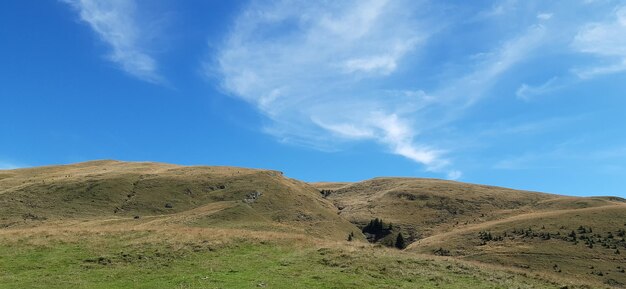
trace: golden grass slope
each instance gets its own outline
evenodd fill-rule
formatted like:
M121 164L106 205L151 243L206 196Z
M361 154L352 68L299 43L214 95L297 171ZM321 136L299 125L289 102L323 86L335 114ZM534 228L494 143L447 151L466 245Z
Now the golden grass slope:
M297 232L337 239L345 239L349 233L358 230L355 226L337 215L337 209L328 201L322 198L316 189L302 182L284 177L281 172L229 167L189 167L156 163L133 163L113 161L94 161L79 164L12 170L0 172L0 226L5 227L26 225L30 223L72 219L124 219L145 218L151 216L174 215L168 220L182 222L191 226L212 226Z

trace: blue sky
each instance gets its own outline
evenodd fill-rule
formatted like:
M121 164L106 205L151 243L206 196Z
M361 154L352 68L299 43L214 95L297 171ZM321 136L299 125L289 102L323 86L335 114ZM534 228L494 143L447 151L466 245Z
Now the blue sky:
M225 165L277 169L292 177L310 181L356 181L378 176L431 177L572 195L626 195L626 2L606 0L554 1L273 1L64 0L53 1L0 1L0 169L76 162L97 159L144 160L193 165Z

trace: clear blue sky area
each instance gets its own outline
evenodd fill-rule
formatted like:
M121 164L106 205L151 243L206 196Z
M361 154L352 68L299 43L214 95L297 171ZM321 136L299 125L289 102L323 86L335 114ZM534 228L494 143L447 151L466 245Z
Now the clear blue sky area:
M431 177L571 195L626 195L626 2L609 0L535 1L502 0L498 1L262 1L86 0L32 1L0 0L0 169L69 163L99 159L164 162L188 165L224 165L275 169L304 181L357 181L379 176Z

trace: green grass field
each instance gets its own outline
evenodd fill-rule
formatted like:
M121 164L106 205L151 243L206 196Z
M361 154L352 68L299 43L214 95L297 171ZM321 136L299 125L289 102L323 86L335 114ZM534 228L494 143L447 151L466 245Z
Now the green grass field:
M234 238L227 241L165 242L146 242L146 237L155 233L135 232L131 233L99 234L83 233L61 239L48 235L32 235L22 238L0 239L0 288L262 288L501 288L559 288L554 284L514 273L501 271L494 272L469 264L443 260L381 248L375 248L365 243L331 244L305 244L286 241L254 241Z

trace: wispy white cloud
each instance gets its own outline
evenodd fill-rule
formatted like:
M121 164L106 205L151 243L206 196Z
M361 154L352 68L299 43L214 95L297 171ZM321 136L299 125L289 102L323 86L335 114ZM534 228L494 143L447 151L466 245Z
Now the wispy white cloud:
M548 20L552 18L553 14L552 13L548 13L544 12L542 13L538 13L536 17L541 20Z
M134 0L61 0L69 4L79 12L81 20L86 21L102 40L110 46L111 51L107 57L109 60L119 65L121 69L130 74L143 80L153 83L161 83L163 79L158 72L156 60L149 54L144 46L145 45L143 36L147 32L142 30L137 20L136 12L137 8Z
M254 105L273 122L266 130L282 139L316 145L355 140L371 140L385 146L390 152L424 165L427 170L447 173L447 177L454 179L461 177L462 172L452 169L452 162L447 156L448 150L430 143L424 134L458 118L461 111L484 96L499 78L517 64L528 58L542 43L545 37L545 28L537 24L486 51L463 76L447 81L431 93L410 89L415 86L416 80L406 82L399 72L410 62L407 55L419 55L424 44L448 23L444 20L431 18L433 7L427 2L401 1L349 1L325 3L278 1L268 5L252 5L239 16L229 36L219 51L216 61L217 65L206 73L212 75L216 69L226 91Z
M589 67L574 69L575 73L581 78L586 79L602 75L622 72L626 71L626 6L619 6L614 9L610 19L600 22L588 23L579 30L572 43L572 47L577 51L595 56L605 63Z
M400 67L405 56L417 50L437 26L425 26L416 16L419 6L409 1L347 1L324 5L317 3L279 1L269 5L253 5L238 18L231 34L219 55L217 69L222 76L224 87L235 95L255 105L274 122L269 131L283 138L306 142L335 142L343 140L375 140L388 147L391 152L423 164L430 169L438 169L446 163L439 151L417 143L416 138L418 133L412 124L410 114L417 111L426 98L410 93L377 89L372 83L382 83Z
M540 85L536 86L529 85L525 83L523 84L517 89L516 94L517 98L524 101L529 101L533 100L537 96L543 95L549 93L558 89L562 87L559 83L559 79L556 77L551 78L551 79Z
M517 64L526 60L534 55L533 52L543 44L547 35L545 27L541 25L533 25L523 32L506 41L501 45L496 47L491 51L484 53L475 68L466 74L451 82L452 83L439 92L435 93L456 104L463 104L459 107L465 107L472 104L485 96L487 91L498 81L501 76L507 72Z
M504 0L502 1L498 1L494 2L490 8L480 12L475 19L482 19L503 16L513 11L515 11L518 5L518 0Z
M619 73L626 71L626 59L616 62L617 63L606 64L599 66L595 66L584 68L578 68L572 70L577 75L582 79L590 79L598 76Z

